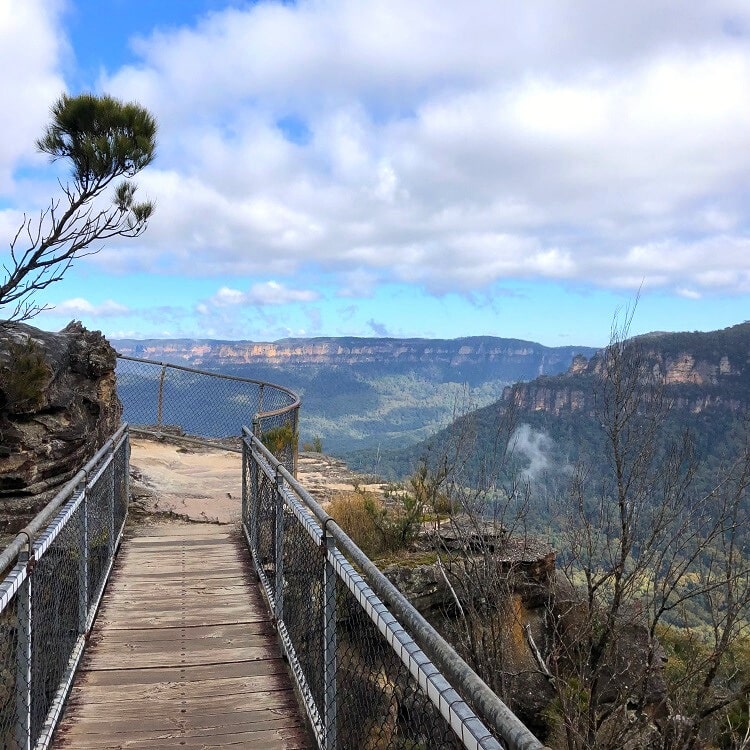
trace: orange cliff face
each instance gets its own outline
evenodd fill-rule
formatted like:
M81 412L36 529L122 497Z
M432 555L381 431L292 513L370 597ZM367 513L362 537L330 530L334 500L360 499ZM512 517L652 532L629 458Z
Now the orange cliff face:
M571 348L554 349L531 343L487 337L474 339L444 340L400 339L356 339L348 338L283 340L276 342L244 342L171 340L153 341L127 341L115 342L119 353L129 356L177 362L198 367L205 365L249 365L256 364L279 366L292 364L353 365L372 363L437 363L453 367L480 364L522 363L533 360L538 372L560 371L566 367L572 355Z
M667 355L655 348L651 348L642 354L651 365L655 374L661 373L667 386L696 386L706 388L706 393L676 391L672 396L673 406L678 409L688 410L696 413L719 406L736 412L743 408L743 399L732 392L725 392L721 385L738 383L744 372L739 362L750 363L750 352L748 357L717 353L700 358L687 351ZM596 356L589 360L582 356L575 356L566 374L553 378L544 378L504 389L503 399L507 401L512 397L517 406L523 410L552 413L558 416L564 412L587 411L592 412L594 408L591 387L585 384L585 378L601 376L603 363L601 357Z

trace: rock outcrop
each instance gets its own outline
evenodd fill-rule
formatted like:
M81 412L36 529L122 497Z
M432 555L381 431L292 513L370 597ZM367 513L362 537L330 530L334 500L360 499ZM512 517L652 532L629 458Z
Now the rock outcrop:
M652 334L634 338L626 344L662 379L674 408L695 413L717 408L738 412L747 407L750 381L750 322L708 333ZM604 365L601 352L588 359L583 356L575 356L566 374L550 377L542 377L506 388L503 393L503 402L512 400L521 411L546 412L559 416L564 413L581 412L593 414L595 410L595 384L601 374Z
M458 517L419 536L417 552L383 568L383 572L454 647L475 666L484 680L510 702L512 710L539 737L557 748L563 740L554 737L557 706L552 674L544 674L537 659L555 662L562 676L586 670L574 660L590 626L587 604L556 569L555 550L540 538L510 536L500 526ZM663 670L665 660L662 648L651 640L647 629L637 613L619 623L617 637L607 651L599 674L602 705L620 706L623 684L645 690L643 702L647 725L633 735L641 742L631 747L651 746L646 739L668 720L668 696ZM440 562L424 559L430 549L436 559L439 550Z
M321 365L336 367L371 365L375 364L390 367L401 367L413 365L442 367L449 371L464 368L503 368L511 379L564 371L576 352L591 356L596 350L589 347L547 347L533 342L493 337L469 337L451 340L434 339L340 338L287 339L275 342L191 340L120 340L112 342L122 354L135 357L162 360L197 367L222 367L234 365L262 365L278 367Z
M116 429L120 422L122 409L115 387L116 353L100 332L87 331L79 322L72 322L59 333L45 332L25 324L6 324L0 328L0 533L7 534L17 531L44 506L65 481L71 478Z

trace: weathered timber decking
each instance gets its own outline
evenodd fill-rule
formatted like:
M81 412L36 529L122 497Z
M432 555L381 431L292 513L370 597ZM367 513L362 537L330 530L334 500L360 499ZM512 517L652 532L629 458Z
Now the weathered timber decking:
M56 748L136 750L142 748L260 748L264 750L313 748L304 728L285 665L280 655L270 618L256 586L248 580L247 553L240 547L237 532L230 526L172 523L141 527L123 543L93 631L52 747Z

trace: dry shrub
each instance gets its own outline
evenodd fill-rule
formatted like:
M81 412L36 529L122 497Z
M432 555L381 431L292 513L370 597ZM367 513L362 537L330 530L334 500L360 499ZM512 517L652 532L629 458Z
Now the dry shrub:
M359 490L339 492L331 502L327 511L338 524L369 557L376 556L384 551L385 543L385 536L382 528L378 523L378 519L382 517L385 512L384 506L369 493Z

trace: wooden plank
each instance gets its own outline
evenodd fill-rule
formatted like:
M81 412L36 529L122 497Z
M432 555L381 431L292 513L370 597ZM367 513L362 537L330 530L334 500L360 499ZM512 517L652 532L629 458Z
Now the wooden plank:
M112 679L107 685L98 684L99 690L89 690L93 683L85 678L92 676L101 676L104 672L89 672L84 674L79 682L70 692L71 705L80 700L83 694L88 705L104 703L117 703L147 701L158 698L166 701L187 698L205 698L220 695L243 695L256 693L264 690L269 691L289 690L288 675L284 664L279 661L277 673L248 677L197 679L146 682L134 681L133 670L129 670L129 674L123 676L118 669L105 674ZM115 691L109 689L113 684L119 689ZM215 672L215 665L207 665Z
M231 722L239 721L246 711L260 712L293 711L297 708L294 696L290 688L285 690L244 693L239 695L223 694L198 698L180 695L181 691L166 701L161 698L150 698L140 702L121 700L109 704L104 712L101 704L93 704L84 702L71 704L77 716L95 721L105 722L115 720L143 721L150 719L158 722L160 726L177 718L182 722L189 724L198 716L224 715ZM159 712L152 710L158 706Z
M93 700L98 701L109 692L108 688L114 685L145 685L199 682L207 684L213 680L236 679L272 678L281 675L289 676L282 658L278 656L272 659L248 662L238 662L223 665L219 673L214 665L186 665L178 667L165 667L123 670L90 671L81 673L72 690L90 687Z
M106 644L127 644L161 640L171 642L177 637L182 637L187 640L206 639L221 639L234 640L243 638L250 634L255 635L273 635L275 632L269 620L265 619L246 623L237 624L215 623L191 627L159 628L131 628L126 631L115 630L106 634ZM94 632L90 638L90 643L101 643L105 640L99 632Z
M310 740L302 730L296 727L292 727L267 731L252 731L240 732L227 730L220 727L208 734L204 733L170 732L144 733L134 729L124 735L98 734L82 734L78 732L70 732L67 739L63 735L65 746L82 750L167 750L181 748L198 748L202 750L212 750L220 748L256 748L264 750L306 750L312 747Z
M194 578L180 581L180 590L194 596L207 595L228 597L242 601L248 597L247 583L239 579L215 579L211 582L196 577ZM176 578L175 581L163 581L152 583L135 582L127 585L115 586L107 591L108 597L113 595L136 598L139 602L151 598L164 600L164 593L173 594L175 590Z
M253 647L226 648L216 651L210 648L204 649L196 649L190 652L159 649L156 653L145 648L138 653L124 652L101 651L88 662L87 668L92 670L101 669L125 669L137 658L139 667L172 666L189 663L194 664L219 664L235 661L248 661L268 658L276 652L275 645L265 642Z

